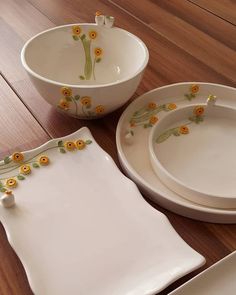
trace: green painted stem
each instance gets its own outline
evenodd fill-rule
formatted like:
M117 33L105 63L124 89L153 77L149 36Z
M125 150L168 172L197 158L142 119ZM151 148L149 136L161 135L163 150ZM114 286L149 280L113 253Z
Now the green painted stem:
M81 40L84 48L85 56L85 60L84 73L86 80L89 80L91 78L92 72L92 62L90 50L91 44L91 40L87 40L86 38L82 39Z
M95 72L96 58L95 56L93 63L93 79L96 80L95 73Z
M165 110L165 105L162 105L153 110L148 110L140 115L139 115L134 116L130 119L138 122L141 120L144 121L150 118L150 116L156 115L158 113Z

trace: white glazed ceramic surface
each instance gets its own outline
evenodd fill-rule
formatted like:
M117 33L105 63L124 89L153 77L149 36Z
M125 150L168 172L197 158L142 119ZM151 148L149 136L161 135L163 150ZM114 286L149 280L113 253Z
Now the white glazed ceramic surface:
M235 295L236 285L236 279L235 281L236 273L236 252L233 252L215 264L174 291L168 294L171 295L224 295L222 294L229 295Z
M99 117L116 109L125 103L132 95L135 91L141 79L144 70L148 62L149 56L148 51L145 45L139 38L128 32L119 28L110 28L93 24L73 24L54 28L43 32L30 39L25 45L22 50L21 57L22 63L34 85L42 96L52 105L71 116L89 119ZM62 87L66 87L70 90L63 91ZM89 101L83 100L83 98L89 98Z
M25 180L18 180L18 185L14 190L16 206L11 208L0 207L0 217L8 236L9 241L24 265L33 292L37 295L63 295L67 294L112 295L140 295L155 294L180 277L201 266L205 261L203 257L187 245L174 230L165 216L151 207L142 197L135 184L123 175L118 169L110 156L103 151L97 144L87 128L83 128L73 134L62 138L53 140L34 150L24 153L25 160L30 162L32 173L25 175ZM74 145L66 141L82 140L89 142L84 149L64 152L66 144L70 149ZM32 167L42 154L50 159L49 165L38 168ZM10 171L6 176L10 177L16 171ZM1 169L6 166L1 162ZM83 149L81 141L78 146ZM16 165L12 162L6 165Z
M189 83L180 83L158 88L143 95L132 103L125 111L121 117L118 124L116 137L119 156L122 167L126 172L139 186L142 191L154 201L166 208L181 215L192 218L210 222L227 223L236 223L236 210L232 209L220 209L204 206L187 200L168 188L157 176L153 170L150 162L149 155L148 143L150 132L155 124L158 124L157 117L161 123L162 118L169 114L176 107L191 105L201 104L205 102L207 97L212 94L217 96L217 103L236 109L236 89L218 84L187 82ZM199 87L193 88L196 93L192 96L190 89L194 84ZM177 136L170 139L175 140L179 139ZM224 157L224 150L222 150L221 157ZM170 159L174 157L175 153L170 155ZM187 140L188 133L183 140ZM174 142L172 149L175 148ZM227 137L226 133L223 137ZM194 146L192 152L194 153Z
M152 129L149 139L150 158L153 169L166 186L182 196L190 200L203 205L219 208L236 208L236 190L235 186L236 172L236 159L235 155L236 141L236 110L217 104L199 104L179 108L169 113L158 122ZM198 109L203 114L199 115L195 114Z

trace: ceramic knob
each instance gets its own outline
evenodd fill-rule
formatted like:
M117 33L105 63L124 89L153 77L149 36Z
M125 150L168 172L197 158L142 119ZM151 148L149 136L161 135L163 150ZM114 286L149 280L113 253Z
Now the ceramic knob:
M7 191L2 197L1 200L1 204L2 202L3 207L8 208L9 208L15 205L15 199L14 195L11 191Z

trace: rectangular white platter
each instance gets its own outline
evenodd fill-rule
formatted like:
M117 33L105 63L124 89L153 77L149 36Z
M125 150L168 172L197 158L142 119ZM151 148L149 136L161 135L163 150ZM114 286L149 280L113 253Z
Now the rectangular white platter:
M0 207L0 219L6 231L8 239L24 266L32 289L35 295L146 295L155 294L179 278L199 267L205 262L204 258L185 243L175 231L164 214L160 213L148 204L142 197L135 184L121 173L110 156L102 150L96 142L87 128L83 128L65 137L52 140L33 150L20 154L21 161L14 162L12 154L5 162L0 162L0 178L3 186L7 185L5 178L13 177L18 184L13 190L16 202L15 206L11 208ZM26 165L23 182L14 175ZM43 165L40 161L41 155L45 155ZM47 156L50 160L49 165L45 165ZM30 165L31 173L25 175L29 170ZM36 164L41 167L34 168Z

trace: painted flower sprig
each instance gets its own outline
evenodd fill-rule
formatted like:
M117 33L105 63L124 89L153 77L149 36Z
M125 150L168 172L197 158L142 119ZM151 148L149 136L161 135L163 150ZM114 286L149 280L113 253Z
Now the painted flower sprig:
M193 111L193 115L188 118L188 122L186 122L186 124L172 128L167 130L157 137L156 142L157 143L159 144L165 141L171 136L177 136L189 134L190 131L188 125L190 125L193 123L199 124L199 123L203 122L204 118L203 113L204 115L204 107L200 106L196 106Z
M79 139L75 141L61 141L63 140L58 141L57 146L58 147L60 152L62 153L66 153L68 151L70 152L78 150L82 150L88 145L92 143L92 141L90 140L85 140Z
M30 174L31 174L32 170L32 168L39 168L42 166L47 166L50 162L49 158L45 155L40 155L37 159L36 157L28 160L29 161L24 161L24 156L25 155L20 152L15 152L12 156L8 156L4 158L3 163L7 166L1 165L0 170L1 175L7 174L12 171L14 171L18 169L18 173L15 173L14 175L7 178L1 178L0 181L0 192L5 192L9 189L12 189L17 187L19 181L25 180L25 177ZM7 165L8 164L9 164L12 163L11 165Z
M82 33L82 28L77 25L72 27L72 31L73 35L72 36L75 41L81 41L83 46L85 57L84 75L80 75L79 78L82 80L90 80L93 74L93 79L96 80L95 72L95 68L96 64L97 63L101 62L102 58L103 50L99 47L95 47L93 50L93 57L91 55L91 42L97 38L98 34L95 30L93 30L89 31L88 36L86 34Z
M129 134L130 133L133 137L134 133L133 128L137 127L138 126L143 126L143 128L146 128L153 127L153 125L157 123L159 119L158 118L157 114L163 111L167 112L176 109L176 104L172 103L168 103L160 105L158 105L154 102L149 102L146 106L134 112L129 122L130 126Z
M61 89L61 93L64 97L60 99L58 106L61 110L66 111L67 111L71 110L71 103L73 103L75 107L75 111L74 115L77 117L80 117L79 112L79 108L80 110L80 107L84 117L89 117L94 116L101 115L105 112L105 107L102 105L97 105L96 107L92 108L92 98L88 96L73 95L72 90L71 88L67 87L62 87Z
M189 93L184 94L185 98L186 98L190 101L197 96L197 94L199 91L199 86L195 84L193 85L191 85L189 89Z
M58 141L56 145L48 148L39 153L32 157L26 160L24 154L20 152L16 152L9 156L5 157L0 165L0 192L3 193L15 188L18 186L18 181L22 181L26 179L26 177L32 173L33 169L38 169L38 168L46 166L50 164L50 158L44 154L47 151L53 149L59 149L60 152L64 154L68 151L72 152L73 151L80 151L86 148L86 146L93 142L90 140L86 140L78 139L74 141L61 141L63 140ZM9 176L12 171L13 175ZM9 175L4 178L5 174Z

